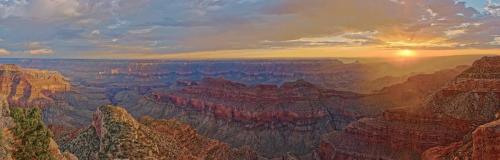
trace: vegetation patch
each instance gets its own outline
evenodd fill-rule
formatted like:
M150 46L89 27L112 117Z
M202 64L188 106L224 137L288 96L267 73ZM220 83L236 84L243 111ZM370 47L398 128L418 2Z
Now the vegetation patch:
M14 128L12 128L12 132L16 138L15 147L17 149L12 156L16 159L28 159L47 160L51 160L55 159L52 155L49 149L50 139L52 135L50 131L45 127L41 117L41 112L39 108L27 109L16 108L11 111L11 116L16 124Z

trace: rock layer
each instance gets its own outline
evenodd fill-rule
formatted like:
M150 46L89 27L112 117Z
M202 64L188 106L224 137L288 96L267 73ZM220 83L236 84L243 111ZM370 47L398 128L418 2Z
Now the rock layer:
M46 106L45 103L49 103L52 99L47 96L53 93L67 91L70 89L70 85L66 78L57 72L41 70L21 68L15 65L5 64L0 65L0 106Z
M472 133L472 144L473 142L472 151L472 157L474 160L491 159L495 159L500 157L500 119L480 126Z
M328 116L328 112L319 104L315 105L306 103L327 101L330 97L351 98L357 98L359 95L347 92L341 92L333 90L324 90L304 81L299 81L286 83L279 87L274 85L258 85L254 87L246 86L242 84L220 79L206 78L198 85L186 87L179 91L166 94L158 93L153 94L155 101L163 102L161 101L171 102L177 106L189 106L196 110L212 112L216 117L222 119L253 123L269 124L274 122L299 123L304 123ZM354 114L345 112L346 116L354 117Z
M487 160L492 159L498 159L500 156L500 148L498 147L500 143L500 118L494 121L480 126L475 129L474 132L467 134L462 141L457 142L444 146L439 146L431 148L422 153L422 159L427 160L455 159Z
M186 87L178 91L163 93L154 93L149 100L162 106L163 111L159 111L164 114L158 116L175 117L192 125L205 135L228 143L236 147L247 145L268 157L277 157L284 156L289 152L302 156L309 156L314 146L318 145L320 136L332 130L338 130L357 118L360 104L356 101L363 95L347 92L324 89L302 80L285 83L281 86L271 85L263 85L249 86L221 79L207 78L200 82Z
M373 118L364 118L350 124L342 132L325 137L317 151L323 159L361 158L392 159L419 159L421 153L430 148L440 146L447 147L434 148L426 153L423 157L437 157L429 153L445 152L459 148L463 144L452 144L460 140L478 126L493 120L500 109L500 81L499 77L500 71L500 57L486 57L474 63L472 67L466 70L455 79L440 90L433 94L420 106L405 108L396 108L387 110L380 116ZM498 144L494 138L485 141L486 145L481 145L479 150L485 152L489 151L486 146L491 143ZM491 131L475 130L476 135L486 134L492 135ZM484 138L486 136L477 136Z

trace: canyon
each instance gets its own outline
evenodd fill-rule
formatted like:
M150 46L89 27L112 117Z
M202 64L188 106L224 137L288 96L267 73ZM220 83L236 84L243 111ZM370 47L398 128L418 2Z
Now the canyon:
M320 88L310 83L300 80L293 82L287 82L280 86L272 85L264 85L250 86L221 79L206 78L194 85L188 86L180 90L165 93L159 92L153 93L148 101L156 103L161 106L172 106L176 108L164 107L155 114L161 117L175 118L180 119L190 124L200 132L211 137L237 146L248 145L269 157L284 155L289 152L302 156L311 153L313 147L317 145L318 139L321 135L330 131L340 129L358 117L357 101L362 95L350 92L345 92Z
M485 57L468 66L463 63L452 63L442 68L433 66L428 69L390 64L356 62L348 63L336 60L256 61L187 62L142 60L109 61L105 60L48 60L24 59L1 60L16 65L1 65L2 97L4 112L8 113L9 107L37 107L42 109L42 117L63 152L73 153L79 159L119 158L192 159L236 159L375 159L441 159L459 157L485 159L497 156L497 119L494 115L499 113L499 57ZM423 62L413 62L420 67ZM7 120L0 123L7 127ZM157 150L162 147L165 153Z

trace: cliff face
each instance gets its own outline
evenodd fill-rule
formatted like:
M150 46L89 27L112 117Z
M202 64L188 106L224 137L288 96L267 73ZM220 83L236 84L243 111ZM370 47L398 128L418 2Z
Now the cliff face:
M357 118L359 104L356 100L362 96L354 93L323 89L312 84L301 80L285 83L281 86L271 85L263 85L249 86L221 79L206 78L200 82L186 87L178 91L170 92L156 92L149 98L149 103L153 102L159 105L160 110L153 114L162 117L176 118L188 123L205 135L228 143L234 146L240 146L247 145L268 157L279 157L285 155L289 152L302 156L309 156L313 148L319 144L319 139L321 135L333 130L339 130Z
M473 132L466 135L462 141L455 142L449 145L443 146L439 146L431 148L425 151L422 155L422 159L427 160L454 159L463 159L482 160L497 159L500 155L500 148L497 146L500 142L500 118L494 121L480 126L476 128Z
M15 65L4 64L0 66L0 128L1 132L0 143L0 159L11 159L15 157L14 154L19 150L25 150L25 148L19 148L20 143L26 143L30 141L22 138L26 138L20 135L12 134L12 129L19 126L10 115L10 111L11 107L21 107L21 108L33 106L40 107L44 107L49 103L53 102L49 95L58 92L68 91L70 87L69 83L63 76L56 72L42 70L28 69L21 68ZM70 154L62 153L60 152L56 143L50 137L46 148L52 157L58 159L70 159L74 158ZM19 132L28 133L35 132L35 130L27 131L18 131L21 129L15 129ZM37 118L32 120L41 122L41 115ZM24 119L22 118L17 121L24 121ZM38 144L37 148L44 144Z
M52 100L46 95L53 93L67 91L70 89L70 85L68 81L61 75L57 72L47 71L43 70L27 69L21 68L15 65L5 64L0 65L0 105L5 107L6 106L44 106L45 103L48 103Z
M325 136L320 147L317 151L323 159L364 158L403 159L418 159L421 153L432 147L447 146L439 148L434 148L434 153L444 152L462 147L467 143L456 143L480 125L495 120L495 114L500 111L500 81L499 77L500 71L500 57L486 57L474 63L472 67L466 70L455 79L440 90L428 97L422 105L408 108L395 108L387 110L380 116L373 118L364 118L350 124L342 132ZM476 129L474 136L485 138L484 134L495 135L490 131L483 131L484 129ZM497 139L489 137L488 142L481 140L486 146L490 143L498 143ZM480 144L481 152L491 152L492 149L486 149ZM424 157L433 157L426 153Z
M256 159L257 157L251 150L239 150L231 149L228 145L199 136L195 131L188 126L175 121L159 120L154 120L150 118L145 118L142 124L136 120L122 108L111 106L102 106L95 112L93 121L91 126L81 131L69 135L61 140L61 149L73 153L80 159L184 159Z
M302 80L294 82L288 82L279 87L275 85L258 85L253 87L221 79L206 78L197 85L186 87L179 91L165 94L159 93L154 93L153 98L157 101L171 102L177 106L186 106L202 112L210 112L216 117L221 119L252 123L259 123L268 127L277 127L272 124L284 122L291 123L298 123L323 118L328 116L328 111L320 104L306 104L311 102L326 103L331 97L348 98L356 98L359 96L353 93L322 89ZM345 112L346 116L355 116ZM247 126L250 127L258 127L256 126Z
M42 70L22 68L11 64L0 64L0 127L6 127L10 121L9 112L9 108L14 107L26 108L29 107L37 107L46 109L50 107L50 110L57 110L60 112L55 116L48 118L57 121L63 121L66 120L61 118L64 113L59 111L62 107L54 107L57 102L62 102L54 99L54 95L70 91L70 82L58 72ZM48 115L44 114L46 120Z
M494 159L500 157L500 146L499 148L500 140L500 119L480 126L471 134L473 135L472 142L473 146L472 147L472 158L477 160L484 159Z
M477 125L475 126L489 122L495 119L495 114L499 111L500 103L500 56L495 57L485 57L475 62L472 67L471 67L458 76L455 80L444 87L438 92L428 99L424 108L434 113L439 113L458 119L469 121Z

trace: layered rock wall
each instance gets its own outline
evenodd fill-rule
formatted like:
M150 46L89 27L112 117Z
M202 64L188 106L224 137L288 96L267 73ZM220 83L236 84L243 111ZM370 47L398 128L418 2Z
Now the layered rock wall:
M15 65L5 64L0 65L0 105L5 106L17 106L21 107L34 106L43 106L43 104L51 102L51 99L47 95L58 92L62 92L70 90L70 85L66 78L57 72L50 71L21 68Z
M475 159L491 159L496 155L499 143L496 123L491 123L478 127L479 125L495 120L495 114L500 111L500 99L499 95L500 85L500 57L484 57L473 64L471 68L467 69L454 80L435 93L429 96L421 106L389 109L380 116L373 118L365 118L352 123L341 132L325 138L317 152L325 159L342 159L346 157L372 157L386 159L419 159L420 157L428 159L439 159L456 150L463 150L464 152L455 154L456 157L464 157L471 156ZM459 142L465 137L472 132L472 142L465 141ZM472 150L469 155L467 150Z

